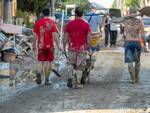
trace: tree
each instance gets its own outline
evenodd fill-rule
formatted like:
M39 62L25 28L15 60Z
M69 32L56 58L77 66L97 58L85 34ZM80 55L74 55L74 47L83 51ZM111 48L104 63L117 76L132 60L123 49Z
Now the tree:
M18 9L22 9L20 10L33 13L37 13L36 14L38 17L40 13L43 8L48 5L49 0L17 0L17 5Z
M49 4L50 0L17 0L17 5L18 9L22 9L20 10L32 13L36 13L36 16L40 16L39 15L41 11L44 7L48 7L48 2ZM83 9L87 9L88 7L88 0L54 0L57 2L55 3L61 2L60 6L61 5L62 5L61 7L65 8L65 5L68 4L75 4L80 5Z
M140 6L141 0L125 0L125 5L128 7L135 6L139 8Z

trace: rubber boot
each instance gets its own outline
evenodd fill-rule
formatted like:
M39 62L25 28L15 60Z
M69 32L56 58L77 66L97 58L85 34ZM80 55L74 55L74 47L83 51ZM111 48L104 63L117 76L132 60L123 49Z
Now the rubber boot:
M140 66L140 62L136 62L135 65L135 82L139 82L139 78Z
M72 82L72 78L68 78L67 82L67 86L68 88L72 88L73 86Z
M41 76L40 72L39 74L38 72L36 75L36 83L39 85L42 83Z
M51 72L51 68L47 67L46 66L44 72L45 70L45 85L50 85L51 83L49 80L49 76Z
M129 72L133 85L135 82L135 70L133 64L129 64L128 67Z
M83 84L81 84L82 71L80 70L76 70L75 79L75 87L76 89L80 89L83 88Z
M85 84L86 82L87 74L87 70L86 68L83 72L81 79L81 84Z
M45 77L45 85L50 85L52 83L49 81L49 77Z

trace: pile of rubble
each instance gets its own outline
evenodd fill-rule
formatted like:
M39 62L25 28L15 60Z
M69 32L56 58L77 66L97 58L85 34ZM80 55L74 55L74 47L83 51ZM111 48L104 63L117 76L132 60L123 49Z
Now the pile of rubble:
M30 54L30 57L33 56L32 48L32 44L33 34L32 29L27 28L20 26L9 24L0 24L0 77L5 76L9 77L11 80L13 78L18 79L16 78L20 79L20 78L15 76L18 74L23 74L23 70L22 72L21 69L17 69L20 68L20 64L23 64L24 58L29 56Z

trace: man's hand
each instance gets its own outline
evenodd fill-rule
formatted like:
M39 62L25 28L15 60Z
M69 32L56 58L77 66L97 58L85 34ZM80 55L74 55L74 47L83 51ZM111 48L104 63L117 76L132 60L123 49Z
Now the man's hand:
M146 42L144 48L144 52L150 52L149 49L148 42Z
M59 46L61 47L58 47L58 50L62 52L64 51L63 47Z

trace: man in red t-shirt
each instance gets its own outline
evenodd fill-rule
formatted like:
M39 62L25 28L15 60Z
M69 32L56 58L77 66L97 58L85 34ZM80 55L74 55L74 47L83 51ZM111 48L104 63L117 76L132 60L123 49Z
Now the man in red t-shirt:
M53 62L54 58L54 40L56 43L56 45L58 49L60 49L59 44L59 37L56 24L53 20L48 18L49 14L49 9L45 9L41 12L43 13L43 17L40 20L36 21L34 28L35 37L37 38L37 48L36 48L38 52L37 51L38 55L38 61L41 61L42 63L42 67L44 71L43 70L45 77L45 83L46 85L50 82L49 81L48 79L50 74L51 68L51 62ZM37 81L36 79L37 84L41 84L41 72L38 72L37 77ZM35 48L35 40L34 42L34 50Z
M75 64L78 68L78 66L82 66L86 64L86 56L85 52L86 52L88 47L90 43L89 44L90 40L91 36L90 37L91 32L90 25L82 18L83 14L83 10L79 7L78 6L75 10L75 16L76 16L74 20L70 22L66 25L64 38L63 41L64 48L65 48L67 43L68 45L69 54L68 59L71 64ZM82 87L81 83L80 82L81 77L79 75L78 78L78 84L79 88L80 86ZM69 76L68 81L72 81L72 76L73 75ZM78 75L82 74L82 71L78 72L77 71Z

